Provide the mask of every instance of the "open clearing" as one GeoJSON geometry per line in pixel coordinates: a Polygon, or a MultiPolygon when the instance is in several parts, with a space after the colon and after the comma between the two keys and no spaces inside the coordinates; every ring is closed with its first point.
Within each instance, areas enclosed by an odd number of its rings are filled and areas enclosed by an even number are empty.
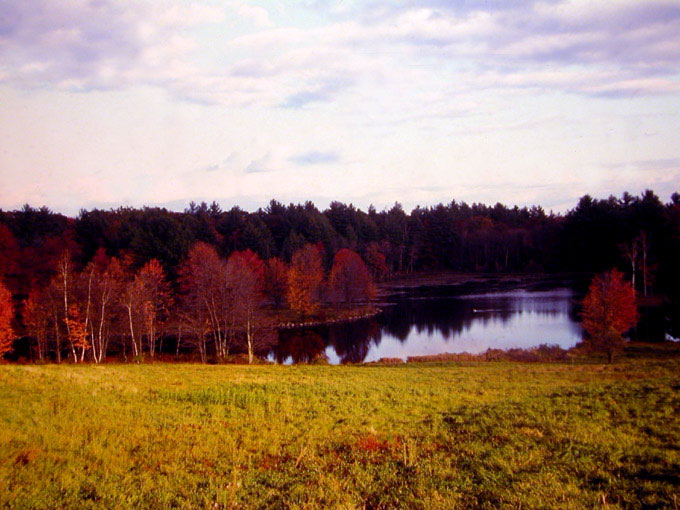
{"type": "Polygon", "coordinates": [[[519,508],[642,507],[677,508],[680,500],[680,360],[624,359],[611,366],[595,364],[530,364],[506,362],[391,366],[209,366],[190,364],[52,366],[0,366],[0,508],[404,508],[508,507],[519,508]]]}

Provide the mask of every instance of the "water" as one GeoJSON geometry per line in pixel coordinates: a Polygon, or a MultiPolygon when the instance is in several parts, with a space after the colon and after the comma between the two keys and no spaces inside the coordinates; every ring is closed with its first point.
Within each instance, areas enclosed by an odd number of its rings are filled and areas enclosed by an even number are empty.
{"type": "MultiPolygon", "coordinates": [[[[490,349],[531,348],[543,344],[556,345],[568,349],[584,339],[579,317],[579,302],[582,298],[582,292],[564,284],[543,285],[526,288],[500,289],[493,291],[463,293],[462,287],[426,287],[404,290],[388,297],[379,316],[351,323],[281,331],[278,344],[269,354],[269,359],[281,363],[308,362],[325,355],[331,363],[356,363],[376,361],[382,358],[398,358],[445,353],[480,353],[490,349]]],[[[656,317],[653,311],[642,315],[641,325],[646,335],[651,326],[654,336],[664,337],[663,318],[656,317]]]]}

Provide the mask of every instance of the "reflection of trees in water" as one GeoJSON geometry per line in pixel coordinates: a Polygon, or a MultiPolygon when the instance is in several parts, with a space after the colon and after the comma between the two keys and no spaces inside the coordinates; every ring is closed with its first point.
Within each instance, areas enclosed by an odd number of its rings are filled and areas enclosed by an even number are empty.
{"type": "Polygon", "coordinates": [[[290,358],[295,363],[309,362],[325,357],[326,346],[331,345],[340,359],[341,363],[360,363],[366,358],[372,342],[378,344],[381,337],[381,327],[374,318],[347,323],[330,325],[311,328],[279,330],[279,343],[271,349],[271,354],[278,363],[284,363],[290,358]]]}
{"type": "Polygon", "coordinates": [[[374,319],[367,319],[349,323],[334,325],[329,328],[329,341],[335,350],[342,363],[358,363],[363,362],[367,355],[370,348],[371,343],[378,345],[382,336],[382,332],[379,323],[374,319]]]}
{"type": "Polygon", "coordinates": [[[429,335],[439,334],[447,340],[467,331],[476,323],[485,327],[495,324],[507,325],[517,315],[529,314],[539,317],[548,317],[553,318],[566,315],[574,322],[580,322],[573,302],[560,299],[548,299],[496,298],[490,296],[489,298],[425,299],[402,299],[393,306],[386,308],[380,319],[385,332],[404,342],[413,327],[419,333],[425,332],[429,335]]]}
{"type": "Polygon", "coordinates": [[[279,363],[283,363],[290,357],[294,363],[301,363],[310,362],[325,356],[326,342],[323,335],[316,331],[319,328],[309,329],[302,329],[280,330],[278,343],[273,347],[272,352],[274,359],[279,363]]]}
{"type": "Polygon", "coordinates": [[[434,299],[430,300],[402,300],[396,306],[387,308],[380,319],[383,324],[384,331],[403,342],[407,339],[412,327],[419,333],[426,332],[430,335],[439,332],[446,340],[470,328],[474,322],[480,322],[485,325],[499,320],[503,323],[507,323],[515,312],[506,310],[483,311],[476,313],[472,302],[464,299],[434,299]]]}
{"type": "Polygon", "coordinates": [[[542,298],[528,299],[483,297],[475,298],[421,299],[404,296],[392,305],[384,307],[383,313],[375,318],[348,323],[297,330],[281,330],[279,343],[272,351],[273,357],[280,363],[290,358],[295,362],[308,362],[325,355],[325,348],[332,346],[342,363],[359,363],[365,360],[372,345],[379,346],[383,335],[389,335],[404,343],[413,329],[420,333],[426,332],[431,336],[438,334],[448,340],[469,330],[474,325],[491,326],[495,324],[506,325],[517,315],[530,314],[539,317],[549,317],[568,316],[577,330],[580,319],[577,308],[577,300],[542,298]]]}

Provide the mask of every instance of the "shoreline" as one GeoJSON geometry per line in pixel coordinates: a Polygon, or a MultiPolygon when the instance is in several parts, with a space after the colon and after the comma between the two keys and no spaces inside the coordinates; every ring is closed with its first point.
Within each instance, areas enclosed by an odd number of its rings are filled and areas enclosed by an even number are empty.
{"type": "Polygon", "coordinates": [[[361,320],[373,317],[379,315],[383,311],[378,305],[369,310],[366,310],[362,313],[351,313],[347,315],[342,315],[335,317],[323,319],[315,319],[299,322],[290,321],[292,322],[279,323],[276,325],[276,329],[290,329],[314,327],[333,324],[337,324],[361,320]]]}

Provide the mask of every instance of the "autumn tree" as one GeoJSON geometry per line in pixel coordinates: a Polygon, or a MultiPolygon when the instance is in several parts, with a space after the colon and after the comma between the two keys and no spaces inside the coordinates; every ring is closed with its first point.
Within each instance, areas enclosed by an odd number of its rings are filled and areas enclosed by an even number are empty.
{"type": "Polygon", "coordinates": [[[267,296],[273,301],[276,308],[281,307],[285,298],[287,289],[287,277],[288,269],[285,263],[280,258],[273,257],[268,260],[265,269],[264,289],[267,296]]]}
{"type": "Polygon", "coordinates": [[[68,313],[65,320],[74,357],[74,362],[78,362],[78,354],[80,351],[80,362],[84,361],[85,353],[90,347],[88,339],[87,326],[86,322],[81,316],[79,309],[76,305],[71,305],[68,310],[68,313]]]}
{"type": "Polygon", "coordinates": [[[47,354],[49,330],[52,311],[48,296],[42,290],[34,289],[29,295],[24,305],[23,316],[23,321],[29,336],[33,337],[36,341],[37,356],[39,360],[44,360],[47,354]]]}
{"type": "Polygon", "coordinates": [[[227,264],[227,280],[230,291],[231,302],[236,320],[236,325],[245,337],[248,351],[249,363],[253,363],[255,349],[265,337],[266,326],[260,309],[263,301],[264,263],[255,253],[248,249],[240,252],[234,252],[229,258],[227,264]]]}
{"type": "Polygon", "coordinates": [[[0,223],[0,278],[5,278],[9,283],[9,279],[17,276],[20,268],[20,247],[15,237],[9,229],[4,225],[0,223]]]}
{"type": "MultiPolygon", "coordinates": [[[[75,341],[77,337],[71,334],[71,324],[75,324],[79,319],[70,322],[68,319],[70,314],[73,314],[76,309],[73,305],[72,295],[74,286],[75,274],[71,257],[71,250],[65,249],[59,258],[57,265],[57,272],[53,279],[53,287],[58,294],[57,300],[61,301],[60,305],[61,310],[54,309],[56,328],[58,329],[61,322],[64,326],[66,339],[69,341],[74,362],[78,363],[78,356],[75,341]]],[[[60,352],[58,355],[58,361],[60,361],[60,352]]],[[[56,341],[59,345],[59,340],[56,341]]],[[[57,330],[57,337],[59,335],[57,330]]]]}
{"type": "Polygon", "coordinates": [[[63,329],[62,325],[63,313],[62,290],[60,288],[60,280],[58,276],[54,276],[49,282],[46,288],[46,293],[47,303],[49,307],[51,328],[53,331],[53,336],[56,362],[61,364],[62,358],[62,349],[63,329]]]}
{"type": "Polygon", "coordinates": [[[293,254],[288,272],[288,283],[287,300],[292,310],[305,314],[312,314],[318,310],[320,299],[320,292],[324,277],[321,254],[318,247],[311,244],[307,244],[293,254]]]}
{"type": "Polygon", "coordinates": [[[205,336],[211,332],[214,339],[216,357],[223,359],[228,356],[231,339],[231,314],[226,275],[226,264],[218,255],[214,247],[202,242],[193,245],[186,260],[180,268],[180,279],[182,294],[182,321],[185,327],[197,336],[199,349],[203,362],[207,361],[206,355],[205,336]]]}
{"type": "Polygon", "coordinates": [[[114,320],[120,315],[120,307],[116,306],[116,299],[122,290],[124,274],[118,258],[109,258],[101,247],[96,253],[94,258],[86,268],[84,274],[88,281],[87,303],[86,312],[92,351],[92,359],[97,363],[101,363],[106,358],[110,334],[114,320]]]}
{"type": "Polygon", "coordinates": [[[387,277],[389,270],[387,264],[387,260],[380,243],[374,242],[367,247],[365,256],[367,265],[374,279],[378,281],[382,280],[387,277]]]}
{"type": "Polygon", "coordinates": [[[11,293],[0,280],[0,358],[6,353],[12,350],[15,334],[11,324],[14,313],[14,308],[11,293]]]}
{"type": "Polygon", "coordinates": [[[138,283],[138,287],[141,292],[141,299],[143,323],[147,337],[147,345],[149,354],[152,358],[156,351],[156,344],[159,333],[159,328],[165,319],[165,315],[169,307],[171,297],[170,293],[170,289],[166,279],[164,271],[159,261],[155,259],[151,259],[138,272],[135,279],[138,283]]]}
{"type": "Polygon", "coordinates": [[[638,316],[634,291],[629,284],[625,282],[621,273],[615,269],[594,277],[588,293],[583,301],[583,325],[588,335],[586,344],[591,350],[606,353],[608,362],[611,363],[615,354],[621,351],[625,341],[622,335],[637,323],[638,316]]]}
{"type": "Polygon", "coordinates": [[[166,279],[164,271],[158,260],[152,259],[139,269],[132,279],[128,278],[121,295],[121,300],[126,312],[132,347],[134,357],[144,353],[143,340],[146,333],[147,351],[152,358],[155,354],[158,335],[171,303],[171,297],[169,285],[166,279]]]}
{"type": "Polygon", "coordinates": [[[332,267],[329,278],[329,284],[333,298],[339,302],[343,302],[348,306],[360,301],[368,301],[375,297],[376,290],[370,272],[359,255],[350,249],[341,249],[335,254],[332,267]]]}
{"type": "Polygon", "coordinates": [[[144,290],[142,280],[133,276],[131,278],[128,270],[128,277],[120,296],[121,303],[125,310],[126,320],[126,327],[129,331],[130,340],[132,353],[134,357],[138,357],[142,355],[143,351],[142,336],[142,325],[143,321],[142,310],[144,299],[144,290]]]}

